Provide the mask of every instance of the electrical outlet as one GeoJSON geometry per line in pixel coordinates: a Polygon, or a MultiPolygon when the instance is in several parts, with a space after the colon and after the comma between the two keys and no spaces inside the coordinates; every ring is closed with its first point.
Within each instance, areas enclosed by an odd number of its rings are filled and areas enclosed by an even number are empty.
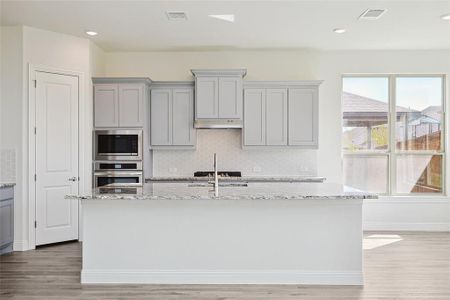
{"type": "Polygon", "coordinates": [[[303,172],[309,172],[309,170],[310,170],[308,166],[300,166],[300,171],[303,172]]]}
{"type": "Polygon", "coordinates": [[[254,166],[253,168],[253,172],[257,173],[261,172],[261,167],[257,166],[254,166]]]}

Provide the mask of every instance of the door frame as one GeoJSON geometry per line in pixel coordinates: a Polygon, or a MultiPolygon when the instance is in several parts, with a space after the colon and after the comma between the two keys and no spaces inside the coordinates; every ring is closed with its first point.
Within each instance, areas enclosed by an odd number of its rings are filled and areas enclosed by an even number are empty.
{"type": "MultiPolygon", "coordinates": [[[[41,65],[28,64],[28,154],[28,168],[27,172],[28,188],[28,245],[27,249],[31,250],[36,248],[36,230],[35,226],[36,216],[36,183],[34,179],[36,168],[36,138],[34,130],[36,123],[36,99],[35,88],[36,72],[43,72],[78,77],[78,176],[80,177],[78,189],[79,192],[85,190],[86,178],[83,178],[85,173],[86,158],[82,149],[86,148],[86,132],[89,128],[85,121],[86,117],[86,102],[82,99],[86,99],[85,92],[85,74],[82,72],[62,69],[41,65]]],[[[78,218],[78,239],[80,239],[80,201],[78,204],[79,211],[78,218]]]]}

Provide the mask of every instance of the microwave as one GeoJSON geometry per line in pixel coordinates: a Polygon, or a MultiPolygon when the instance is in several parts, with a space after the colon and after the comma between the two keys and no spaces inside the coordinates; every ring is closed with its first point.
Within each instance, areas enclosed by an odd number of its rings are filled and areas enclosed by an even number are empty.
{"type": "Polygon", "coordinates": [[[96,130],[94,133],[94,154],[95,160],[142,160],[142,153],[143,149],[142,140],[142,130],[96,130]]]}

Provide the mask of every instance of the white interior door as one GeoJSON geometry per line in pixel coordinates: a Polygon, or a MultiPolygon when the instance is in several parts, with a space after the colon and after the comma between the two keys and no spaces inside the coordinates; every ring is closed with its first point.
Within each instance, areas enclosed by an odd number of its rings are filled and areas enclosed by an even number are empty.
{"type": "Polygon", "coordinates": [[[72,200],[64,199],[66,194],[78,194],[78,77],[65,75],[41,72],[36,72],[36,245],[39,245],[78,239],[78,200],[72,200]]]}

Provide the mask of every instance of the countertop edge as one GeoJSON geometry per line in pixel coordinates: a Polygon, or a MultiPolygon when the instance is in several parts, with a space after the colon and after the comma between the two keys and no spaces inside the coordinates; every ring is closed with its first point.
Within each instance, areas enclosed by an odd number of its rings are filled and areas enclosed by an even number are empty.
{"type": "Polygon", "coordinates": [[[4,183],[0,183],[0,189],[2,188],[6,188],[13,187],[17,184],[16,183],[10,182],[6,182],[4,183]]]}

